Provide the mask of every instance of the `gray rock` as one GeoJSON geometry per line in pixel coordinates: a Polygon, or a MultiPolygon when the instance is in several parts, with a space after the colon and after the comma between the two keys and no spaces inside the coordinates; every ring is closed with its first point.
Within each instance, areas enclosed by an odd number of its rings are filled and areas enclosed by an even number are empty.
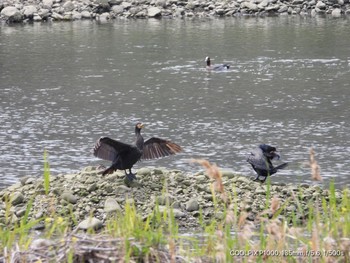
{"type": "Polygon", "coordinates": [[[122,210],[121,209],[121,208],[117,201],[115,199],[111,198],[107,198],[104,205],[104,211],[108,213],[118,211],[122,210]]]}
{"type": "Polygon", "coordinates": [[[242,183],[251,184],[252,182],[250,179],[246,177],[241,176],[239,177],[235,180],[237,183],[242,183]]]}
{"type": "Polygon", "coordinates": [[[82,19],[82,17],[81,13],[77,11],[73,11],[72,14],[72,19],[74,20],[78,20],[82,19]]]}
{"type": "Polygon", "coordinates": [[[161,10],[157,7],[150,7],[150,9],[149,7],[147,11],[148,17],[154,18],[152,17],[157,17],[161,16],[161,10]]]}
{"type": "Polygon", "coordinates": [[[51,16],[54,20],[63,20],[63,16],[58,13],[54,12],[53,12],[51,16]]]}
{"type": "Polygon", "coordinates": [[[24,16],[27,17],[31,18],[33,17],[35,12],[37,12],[37,7],[33,5],[27,5],[29,6],[24,6],[23,11],[22,11],[24,16]]]}
{"type": "Polygon", "coordinates": [[[101,228],[103,224],[102,221],[94,217],[90,218],[88,218],[79,223],[77,227],[79,229],[85,230],[89,229],[93,229],[97,230],[101,228]]]}
{"type": "Polygon", "coordinates": [[[266,194],[266,190],[262,187],[258,187],[257,189],[256,187],[255,194],[261,194],[265,195],[266,194]]]}
{"type": "Polygon", "coordinates": [[[33,250],[43,250],[47,249],[51,246],[54,245],[54,241],[53,241],[46,239],[39,238],[34,240],[33,240],[31,244],[30,245],[30,249],[33,250]]]}
{"type": "Polygon", "coordinates": [[[62,8],[63,7],[66,12],[73,11],[75,7],[72,1],[67,1],[63,4],[62,8]]]}
{"type": "MultiPolygon", "coordinates": [[[[88,192],[92,192],[98,189],[98,187],[96,183],[94,183],[90,185],[87,189],[88,192]]],[[[82,15],[80,18],[81,20],[82,15]]],[[[74,15],[73,16],[74,18],[74,15]]]]}
{"type": "Polygon", "coordinates": [[[221,8],[217,8],[215,11],[215,13],[219,16],[223,16],[225,13],[225,9],[221,8]]]}
{"type": "MultiPolygon", "coordinates": [[[[124,7],[119,5],[115,5],[113,6],[112,6],[111,10],[113,13],[118,15],[123,13],[124,9],[124,7]]],[[[140,174],[139,171],[141,170],[142,172],[142,169],[148,169],[146,168],[142,168],[140,169],[138,170],[138,174],[140,174]]]]}
{"type": "Polygon", "coordinates": [[[174,207],[173,212],[175,218],[180,218],[185,216],[185,212],[184,214],[180,209],[175,208],[174,207]]]}
{"type": "Polygon", "coordinates": [[[259,6],[251,2],[245,2],[244,5],[244,7],[248,8],[250,10],[254,11],[258,11],[259,8],[257,7],[259,6]]]}
{"type": "Polygon", "coordinates": [[[235,177],[236,175],[233,171],[227,170],[221,170],[222,177],[231,178],[235,177]]]}
{"type": "MultiPolygon", "coordinates": [[[[173,214],[175,218],[180,218],[186,216],[184,215],[186,214],[179,209],[175,208],[173,209],[172,210],[173,214]]],[[[160,213],[164,213],[164,211],[170,212],[166,206],[159,206],[158,209],[159,207],[159,211],[160,213]]]]}
{"type": "Polygon", "coordinates": [[[88,11],[83,11],[81,12],[82,18],[83,19],[91,19],[92,16],[90,12],[88,11]]]}
{"type": "Polygon", "coordinates": [[[78,200],[78,198],[70,192],[64,192],[61,196],[62,199],[72,204],[76,204],[78,200]]]}
{"type": "Polygon", "coordinates": [[[26,208],[20,208],[16,211],[15,212],[15,213],[17,217],[21,217],[25,215],[26,211],[26,208]]]}
{"type": "Polygon", "coordinates": [[[128,2],[126,2],[125,1],[121,3],[121,5],[124,9],[128,9],[133,6],[132,5],[132,4],[128,2]]]}
{"type": "Polygon", "coordinates": [[[10,22],[21,22],[23,19],[22,15],[19,10],[15,7],[11,6],[7,6],[1,10],[1,16],[10,22]]]}
{"type": "Polygon", "coordinates": [[[191,199],[186,203],[186,210],[190,212],[199,210],[199,205],[197,199],[193,199],[195,198],[191,199]]]}
{"type": "Polygon", "coordinates": [[[170,195],[166,194],[168,195],[158,196],[156,199],[159,205],[167,205],[167,202],[170,206],[173,202],[174,198],[170,195]]]}
{"type": "Polygon", "coordinates": [[[53,0],[42,0],[42,8],[47,9],[51,9],[53,5],[53,0]]]}
{"type": "Polygon", "coordinates": [[[166,0],[156,0],[156,1],[155,5],[163,8],[166,8],[167,4],[166,0]]]}
{"type": "Polygon", "coordinates": [[[317,8],[321,10],[325,10],[327,6],[324,2],[320,1],[318,1],[316,5],[316,9],[317,8]]]}
{"type": "Polygon", "coordinates": [[[15,192],[10,196],[11,204],[13,205],[17,205],[23,202],[24,200],[24,195],[20,192],[15,192]]]}
{"type": "Polygon", "coordinates": [[[332,17],[338,18],[341,17],[342,13],[342,10],[339,8],[334,8],[336,9],[332,10],[332,14],[331,12],[332,17]]]}
{"type": "Polygon", "coordinates": [[[122,194],[127,193],[130,191],[130,187],[129,189],[128,187],[123,185],[120,185],[116,187],[116,193],[122,194]]]}
{"type": "Polygon", "coordinates": [[[286,5],[281,5],[279,9],[278,8],[278,13],[283,13],[288,11],[288,6],[286,5]]]}

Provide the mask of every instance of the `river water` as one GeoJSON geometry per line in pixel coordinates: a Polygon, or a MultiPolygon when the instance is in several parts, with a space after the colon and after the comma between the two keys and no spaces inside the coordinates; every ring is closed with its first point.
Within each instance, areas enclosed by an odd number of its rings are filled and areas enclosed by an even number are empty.
{"type": "Polygon", "coordinates": [[[11,184],[23,176],[42,176],[44,148],[48,153],[52,174],[73,173],[88,165],[109,164],[93,157],[91,150],[96,140],[103,135],[131,143],[134,139],[134,124],[140,120],[146,124],[143,134],[145,138],[155,136],[170,139],[184,147],[184,153],[155,161],[144,161],[135,165],[135,169],[145,166],[160,166],[194,172],[201,168],[187,161],[192,158],[205,158],[224,168],[239,172],[247,176],[254,176],[254,172],[246,161],[246,154],[262,142],[278,146],[283,161],[290,162],[288,167],[271,178],[277,182],[310,182],[310,171],[305,165],[309,157],[309,148],[313,146],[326,183],[333,177],[338,187],[349,186],[350,146],[349,74],[350,70],[350,30],[348,19],[288,17],[239,18],[204,20],[118,20],[102,24],[91,21],[86,21],[0,26],[0,188],[11,184]],[[209,55],[214,63],[226,62],[232,65],[229,71],[217,73],[206,71],[204,59],[209,55]]]}

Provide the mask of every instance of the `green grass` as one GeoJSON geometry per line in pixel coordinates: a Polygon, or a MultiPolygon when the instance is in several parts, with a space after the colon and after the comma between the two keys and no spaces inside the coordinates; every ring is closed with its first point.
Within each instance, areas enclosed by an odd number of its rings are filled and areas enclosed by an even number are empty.
{"type": "Polygon", "coordinates": [[[44,174],[43,172],[44,180],[44,185],[45,193],[47,196],[50,190],[50,168],[47,155],[47,151],[45,149],[44,154],[44,174]]]}

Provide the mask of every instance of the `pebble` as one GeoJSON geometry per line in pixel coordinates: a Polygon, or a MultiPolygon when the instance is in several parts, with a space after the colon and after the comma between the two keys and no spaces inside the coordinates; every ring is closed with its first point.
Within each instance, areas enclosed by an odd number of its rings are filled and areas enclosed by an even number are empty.
{"type": "Polygon", "coordinates": [[[64,200],[72,204],[76,204],[78,200],[78,198],[76,196],[69,192],[64,192],[61,197],[64,200]]]}
{"type": "Polygon", "coordinates": [[[94,217],[90,218],[88,218],[79,223],[77,227],[79,229],[85,230],[92,229],[96,230],[100,229],[103,225],[102,221],[94,217]]]}
{"type": "Polygon", "coordinates": [[[117,201],[113,198],[107,198],[104,205],[104,211],[107,213],[118,211],[122,210],[121,209],[121,208],[117,201]]]}
{"type": "Polygon", "coordinates": [[[199,205],[197,199],[190,199],[186,204],[186,210],[190,212],[199,210],[199,205]]]}
{"type": "Polygon", "coordinates": [[[12,205],[16,205],[21,204],[24,200],[24,195],[20,192],[16,192],[12,194],[10,198],[11,202],[12,205]]]}

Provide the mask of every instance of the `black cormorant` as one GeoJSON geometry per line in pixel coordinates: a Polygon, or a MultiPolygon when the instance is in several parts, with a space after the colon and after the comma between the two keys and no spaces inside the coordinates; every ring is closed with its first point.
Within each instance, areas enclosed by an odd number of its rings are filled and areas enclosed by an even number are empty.
{"type": "Polygon", "coordinates": [[[257,177],[253,180],[256,181],[265,182],[267,176],[271,175],[275,173],[280,169],[287,167],[288,163],[284,163],[280,165],[275,167],[273,166],[271,161],[275,159],[280,159],[280,155],[276,153],[276,148],[266,144],[260,144],[259,147],[252,151],[250,155],[248,157],[246,161],[250,163],[257,174],[257,177]],[[259,178],[260,176],[263,177],[261,180],[259,178]]]}
{"type": "Polygon", "coordinates": [[[125,170],[126,178],[130,181],[136,178],[135,174],[132,174],[131,169],[136,162],[142,159],[154,159],[163,157],[181,152],[182,148],[178,145],[170,141],[153,137],[145,141],[144,140],[141,134],[141,129],[145,126],[141,123],[137,123],[135,127],[136,142],[135,145],[128,144],[117,141],[107,137],[101,137],[96,143],[93,150],[94,156],[106,160],[112,161],[112,165],[103,171],[102,176],[111,173],[117,170],[125,170]],[[126,170],[130,172],[127,174],[126,170]]]}
{"type": "Polygon", "coordinates": [[[211,62],[210,57],[206,57],[205,60],[206,64],[207,64],[206,68],[209,70],[217,71],[221,71],[228,70],[230,67],[230,65],[226,64],[221,64],[211,65],[211,62]]]}

